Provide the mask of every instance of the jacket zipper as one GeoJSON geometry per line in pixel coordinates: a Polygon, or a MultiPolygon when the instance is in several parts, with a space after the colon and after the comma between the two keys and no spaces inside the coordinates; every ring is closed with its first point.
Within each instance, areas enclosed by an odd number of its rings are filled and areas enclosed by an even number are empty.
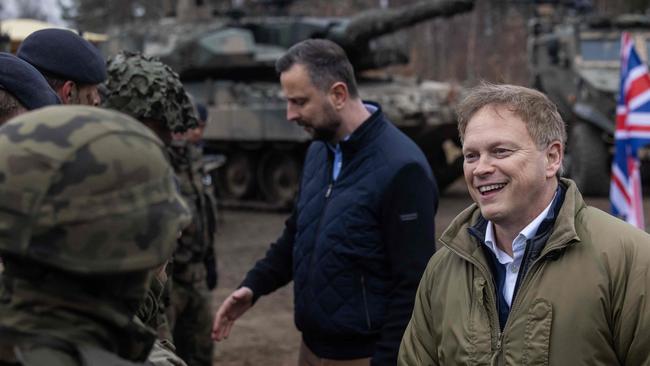
{"type": "MultiPolygon", "coordinates": [[[[522,282],[519,287],[514,299],[513,300],[509,315],[504,326],[503,332],[500,333],[497,345],[498,350],[500,351],[502,344],[503,336],[508,328],[508,327],[511,322],[511,320],[518,309],[520,305],[522,296],[518,296],[519,294],[523,294],[527,288],[533,273],[538,270],[541,264],[540,264],[549,253],[562,249],[563,248],[556,248],[545,252],[541,253],[539,257],[531,264],[527,272],[523,275],[522,282]]],[[[501,359],[502,355],[501,353],[498,358],[499,362],[495,364],[499,365],[503,364],[501,359]]]]}
{"type": "Polygon", "coordinates": [[[369,311],[366,291],[365,280],[365,276],[361,274],[361,281],[362,293],[364,305],[364,309],[368,328],[368,330],[371,330],[372,328],[369,311]]]}
{"type": "MultiPolygon", "coordinates": [[[[314,238],[314,242],[309,261],[310,265],[310,269],[314,269],[314,254],[316,250],[316,245],[320,232],[322,224],[322,220],[325,215],[329,201],[332,191],[334,183],[331,173],[332,167],[331,161],[328,165],[327,172],[330,173],[329,176],[330,177],[328,186],[325,195],[325,202],[322,210],[318,220],[317,230],[316,230],[314,238]]],[[[314,271],[310,270],[309,275],[309,281],[310,283],[313,277],[313,272],[314,271]]]]}
{"type": "MultiPolygon", "coordinates": [[[[496,288],[493,281],[486,279],[493,278],[489,270],[479,262],[476,261],[472,258],[465,255],[453,248],[445,242],[441,241],[451,251],[463,259],[477,267],[481,272],[486,280],[489,290],[488,297],[489,301],[495,310],[497,309],[496,288]]],[[[495,352],[494,357],[501,351],[501,341],[503,336],[503,332],[501,332],[498,317],[498,309],[495,317],[490,311],[487,312],[493,331],[492,335],[494,342],[495,352]]]]}

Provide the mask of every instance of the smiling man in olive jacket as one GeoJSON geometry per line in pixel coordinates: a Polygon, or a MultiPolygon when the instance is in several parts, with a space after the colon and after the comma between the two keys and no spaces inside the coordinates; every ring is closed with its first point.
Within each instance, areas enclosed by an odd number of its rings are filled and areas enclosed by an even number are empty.
{"type": "Polygon", "coordinates": [[[472,90],[458,108],[459,128],[463,142],[465,181],[475,203],[458,215],[441,237],[442,249],[431,259],[419,286],[413,314],[402,341],[398,365],[650,365],[650,302],[650,236],[628,224],[586,204],[572,180],[558,178],[562,163],[566,129],[554,105],[540,92],[517,86],[484,84],[472,90]]]}

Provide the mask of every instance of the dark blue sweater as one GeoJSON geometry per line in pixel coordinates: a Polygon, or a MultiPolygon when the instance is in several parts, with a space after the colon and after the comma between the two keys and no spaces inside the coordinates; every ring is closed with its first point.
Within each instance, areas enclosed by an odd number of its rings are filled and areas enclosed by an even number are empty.
{"type": "Polygon", "coordinates": [[[333,359],[347,359],[371,357],[374,365],[395,364],[402,335],[411,315],[416,289],[427,262],[435,250],[435,233],[434,218],[438,201],[436,185],[424,155],[412,141],[390,123],[378,108],[346,141],[340,143],[343,154],[343,167],[336,181],[332,180],[332,153],[323,142],[313,142],[307,152],[298,200],[281,237],[247,275],[242,285],[252,288],[256,299],[294,280],[295,322],[309,348],[318,356],[333,359]]]}

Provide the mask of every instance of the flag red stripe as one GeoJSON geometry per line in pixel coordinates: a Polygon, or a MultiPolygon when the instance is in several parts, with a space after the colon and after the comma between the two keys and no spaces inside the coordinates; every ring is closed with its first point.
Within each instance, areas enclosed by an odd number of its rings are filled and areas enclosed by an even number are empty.
{"type": "Polygon", "coordinates": [[[630,205],[631,203],[631,198],[625,187],[623,183],[619,178],[619,177],[614,174],[612,174],[612,180],[614,183],[616,187],[620,192],[624,198],[627,204],[630,205]]]}

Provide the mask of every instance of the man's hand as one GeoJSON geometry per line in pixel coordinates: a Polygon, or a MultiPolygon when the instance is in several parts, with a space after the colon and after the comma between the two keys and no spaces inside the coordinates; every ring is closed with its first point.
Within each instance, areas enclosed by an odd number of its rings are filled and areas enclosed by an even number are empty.
{"type": "Polygon", "coordinates": [[[252,306],[253,294],[252,290],[247,287],[241,287],[233,292],[221,305],[216,314],[212,331],[212,339],[218,342],[228,337],[234,322],[252,306]]]}

